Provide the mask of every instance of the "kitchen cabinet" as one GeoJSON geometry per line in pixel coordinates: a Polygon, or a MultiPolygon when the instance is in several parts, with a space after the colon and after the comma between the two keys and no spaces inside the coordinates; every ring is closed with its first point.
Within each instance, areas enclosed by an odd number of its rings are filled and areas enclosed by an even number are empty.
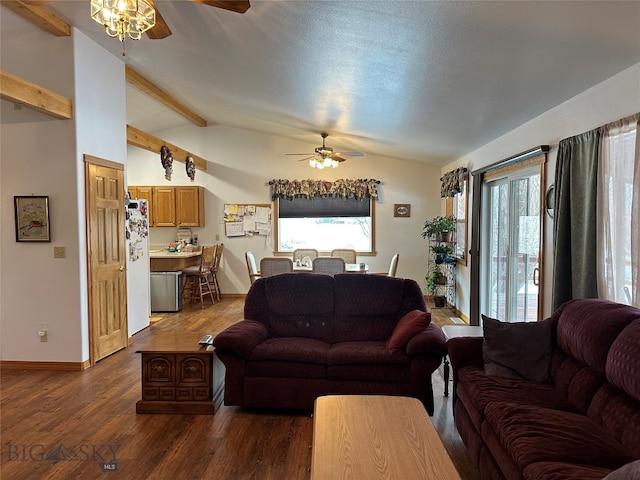
{"type": "Polygon", "coordinates": [[[175,187],[153,187],[154,191],[154,227],[173,227],[177,226],[176,220],[175,195],[175,187]]]}
{"type": "Polygon", "coordinates": [[[140,199],[146,199],[148,208],[148,226],[154,226],[153,200],[153,187],[149,186],[129,186],[128,189],[131,198],[140,199]]]}
{"type": "Polygon", "coordinates": [[[149,225],[155,227],[205,227],[204,188],[197,186],[129,186],[128,191],[132,197],[145,198],[149,201],[149,225]]]}
{"type": "Polygon", "coordinates": [[[205,222],[204,215],[204,191],[203,187],[185,186],[175,187],[176,207],[176,222],[178,227],[203,227],[205,222]]]}

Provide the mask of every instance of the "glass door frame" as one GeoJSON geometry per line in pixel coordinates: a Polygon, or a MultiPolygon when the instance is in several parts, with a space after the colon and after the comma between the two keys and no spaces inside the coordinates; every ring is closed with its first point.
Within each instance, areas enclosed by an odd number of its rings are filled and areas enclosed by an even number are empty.
{"type": "MultiPolygon", "coordinates": [[[[483,208],[482,200],[483,180],[485,174],[498,169],[516,165],[522,162],[539,157],[539,161],[542,165],[541,185],[546,185],[546,173],[547,155],[550,149],[549,145],[540,145],[540,146],[471,172],[472,181],[471,186],[471,239],[469,251],[470,267],[470,294],[469,315],[470,325],[480,325],[480,311],[481,269],[482,265],[481,246],[484,240],[481,235],[481,215],[483,208]]],[[[545,243],[541,240],[545,238],[544,229],[544,222],[541,213],[541,239],[540,266],[539,279],[545,279],[544,272],[545,243]]],[[[541,318],[543,301],[543,288],[540,288],[538,312],[538,317],[541,318]]]]}
{"type": "Polygon", "coordinates": [[[507,171],[504,176],[497,176],[489,181],[483,182],[483,204],[487,206],[482,210],[481,235],[489,239],[485,244],[481,252],[483,259],[491,259],[482,264],[482,280],[480,284],[484,286],[480,296],[481,308],[490,317],[512,322],[538,320],[542,306],[541,271],[543,238],[541,233],[544,219],[543,204],[544,197],[543,176],[544,166],[538,163],[507,171]],[[529,248],[537,258],[537,266],[531,272],[528,255],[520,250],[529,248]],[[530,286],[536,287],[535,299],[530,299],[536,302],[533,312],[528,304],[530,286]],[[531,240],[536,241],[532,250],[527,244],[526,233],[532,229],[536,236],[531,240]],[[537,198],[531,198],[532,179],[537,179],[538,187],[537,198]],[[535,217],[534,225],[526,223],[525,217],[535,217]],[[526,185],[524,193],[521,188],[523,181],[526,185]],[[498,196],[494,195],[495,189],[499,189],[498,196]],[[534,202],[533,210],[530,210],[532,201],[534,202]],[[501,205],[495,205],[496,199],[501,205]],[[526,198],[521,198],[522,192],[526,198]],[[521,261],[520,254],[524,255],[521,261]]]}

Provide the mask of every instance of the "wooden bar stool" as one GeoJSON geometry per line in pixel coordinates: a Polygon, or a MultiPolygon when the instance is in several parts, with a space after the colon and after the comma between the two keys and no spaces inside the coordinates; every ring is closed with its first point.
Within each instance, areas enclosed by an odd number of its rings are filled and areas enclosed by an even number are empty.
{"type": "Polygon", "coordinates": [[[216,254],[216,247],[212,245],[208,246],[203,246],[200,265],[189,267],[182,270],[184,278],[183,291],[183,299],[185,289],[189,286],[189,296],[190,304],[199,299],[202,309],[204,306],[203,298],[208,295],[214,305],[216,301],[214,295],[215,289],[212,276],[212,270],[216,254]]]}

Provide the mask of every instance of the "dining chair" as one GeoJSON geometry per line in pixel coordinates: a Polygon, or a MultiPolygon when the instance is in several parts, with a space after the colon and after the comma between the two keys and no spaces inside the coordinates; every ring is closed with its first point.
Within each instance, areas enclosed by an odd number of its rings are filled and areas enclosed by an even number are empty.
{"type": "Polygon", "coordinates": [[[308,257],[312,260],[318,257],[318,250],[314,249],[297,249],[293,251],[293,256],[292,256],[294,264],[297,260],[302,260],[303,258],[308,257]]]}
{"type": "Polygon", "coordinates": [[[335,249],[331,251],[331,257],[338,257],[343,259],[345,264],[356,264],[357,251],[353,249],[335,249]]]}
{"type": "Polygon", "coordinates": [[[214,260],[211,270],[212,283],[214,288],[214,292],[216,296],[217,301],[220,301],[220,294],[221,294],[217,275],[220,267],[222,254],[224,250],[224,245],[225,244],[221,243],[216,245],[214,260]]]}
{"type": "Polygon", "coordinates": [[[245,252],[245,257],[249,276],[251,285],[253,284],[257,278],[260,278],[260,274],[258,270],[254,254],[250,251],[245,252]]]}
{"type": "Polygon", "coordinates": [[[333,276],[337,274],[345,272],[345,262],[342,258],[338,257],[316,257],[312,262],[312,269],[313,273],[329,274],[329,275],[333,276]]]}
{"type": "Polygon", "coordinates": [[[212,245],[207,245],[202,247],[202,252],[199,265],[188,267],[182,270],[184,278],[183,283],[182,294],[184,299],[185,288],[189,287],[189,296],[190,304],[199,299],[202,309],[204,306],[203,298],[209,294],[213,305],[216,301],[214,296],[215,288],[211,272],[214,264],[216,253],[216,246],[212,245]]]}
{"type": "Polygon", "coordinates": [[[260,262],[260,274],[261,278],[264,278],[285,273],[293,273],[293,262],[290,258],[276,257],[263,257],[260,262]]]}

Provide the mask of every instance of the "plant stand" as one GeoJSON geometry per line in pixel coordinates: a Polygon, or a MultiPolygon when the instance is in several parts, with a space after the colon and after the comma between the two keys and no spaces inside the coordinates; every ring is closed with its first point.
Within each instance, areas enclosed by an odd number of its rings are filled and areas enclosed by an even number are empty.
{"type": "Polygon", "coordinates": [[[446,238],[451,241],[444,242],[442,237],[428,239],[428,246],[429,256],[428,254],[427,276],[438,270],[442,275],[439,281],[435,282],[435,286],[433,292],[435,308],[441,308],[448,307],[455,308],[456,304],[456,262],[450,262],[436,263],[436,254],[433,254],[431,247],[437,245],[445,245],[450,247],[452,251],[455,251],[455,239],[451,237],[446,238]]]}

